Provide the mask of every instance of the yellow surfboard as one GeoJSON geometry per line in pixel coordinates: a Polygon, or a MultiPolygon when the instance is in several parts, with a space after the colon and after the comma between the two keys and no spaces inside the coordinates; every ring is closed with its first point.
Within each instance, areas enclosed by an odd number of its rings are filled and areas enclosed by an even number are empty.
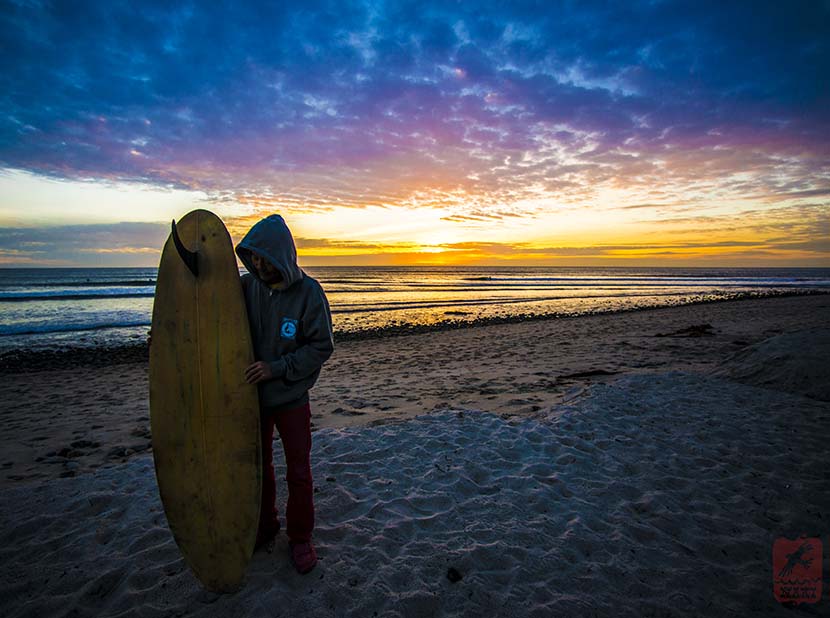
{"type": "Polygon", "coordinates": [[[251,338],[238,269],[229,234],[221,220],[208,210],[198,210],[188,213],[174,226],[162,252],[153,309],[149,380],[152,441],[158,487],[170,529],[188,565],[207,589],[220,592],[239,590],[253,552],[259,516],[261,479],[259,412],[256,387],[245,383],[244,371],[254,360],[251,338]]]}

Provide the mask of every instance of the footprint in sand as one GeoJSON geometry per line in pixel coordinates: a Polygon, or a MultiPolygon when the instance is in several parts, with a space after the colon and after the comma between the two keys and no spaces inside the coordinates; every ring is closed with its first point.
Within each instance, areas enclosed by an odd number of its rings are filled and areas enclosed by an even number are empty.
{"type": "Polygon", "coordinates": [[[364,415],[367,413],[357,410],[350,410],[340,407],[338,407],[332,411],[332,415],[333,414],[348,416],[355,416],[364,415]]]}

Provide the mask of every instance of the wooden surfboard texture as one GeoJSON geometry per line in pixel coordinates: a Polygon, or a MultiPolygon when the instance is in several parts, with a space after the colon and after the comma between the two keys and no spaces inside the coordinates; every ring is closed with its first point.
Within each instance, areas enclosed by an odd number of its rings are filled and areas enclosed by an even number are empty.
{"type": "Polygon", "coordinates": [[[162,501],[170,529],[188,565],[207,589],[224,592],[239,589],[253,552],[259,516],[261,488],[259,411],[256,387],[245,383],[244,369],[254,361],[250,332],[239,275],[229,234],[221,220],[207,210],[189,212],[177,224],[180,239],[187,249],[198,252],[199,275],[194,276],[178,254],[171,235],[165,243],[159,269],[153,309],[149,375],[152,441],[156,475],[162,501]]]}

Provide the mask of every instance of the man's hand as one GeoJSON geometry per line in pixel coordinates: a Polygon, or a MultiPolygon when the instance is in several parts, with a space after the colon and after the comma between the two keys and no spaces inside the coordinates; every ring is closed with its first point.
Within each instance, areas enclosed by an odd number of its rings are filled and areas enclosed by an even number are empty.
{"type": "Polygon", "coordinates": [[[260,382],[269,380],[273,377],[269,364],[262,361],[258,361],[248,367],[245,371],[245,380],[250,384],[256,384],[260,382]]]}

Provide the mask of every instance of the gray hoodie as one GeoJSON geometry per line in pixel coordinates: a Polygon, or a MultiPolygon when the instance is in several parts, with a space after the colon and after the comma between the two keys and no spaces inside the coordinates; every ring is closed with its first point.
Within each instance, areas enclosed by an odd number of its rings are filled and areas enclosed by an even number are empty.
{"type": "Polygon", "coordinates": [[[243,286],[256,359],[269,363],[274,379],[259,384],[260,405],[264,408],[280,410],[296,407],[308,402],[308,391],[316,382],[323,364],[333,352],[332,326],[328,301],[319,283],[300,269],[292,236],[282,217],[278,215],[272,215],[256,223],[236,248],[236,253],[249,272],[242,277],[243,286]],[[271,287],[260,279],[251,261],[251,250],[270,261],[282,274],[283,283],[271,287]]]}

